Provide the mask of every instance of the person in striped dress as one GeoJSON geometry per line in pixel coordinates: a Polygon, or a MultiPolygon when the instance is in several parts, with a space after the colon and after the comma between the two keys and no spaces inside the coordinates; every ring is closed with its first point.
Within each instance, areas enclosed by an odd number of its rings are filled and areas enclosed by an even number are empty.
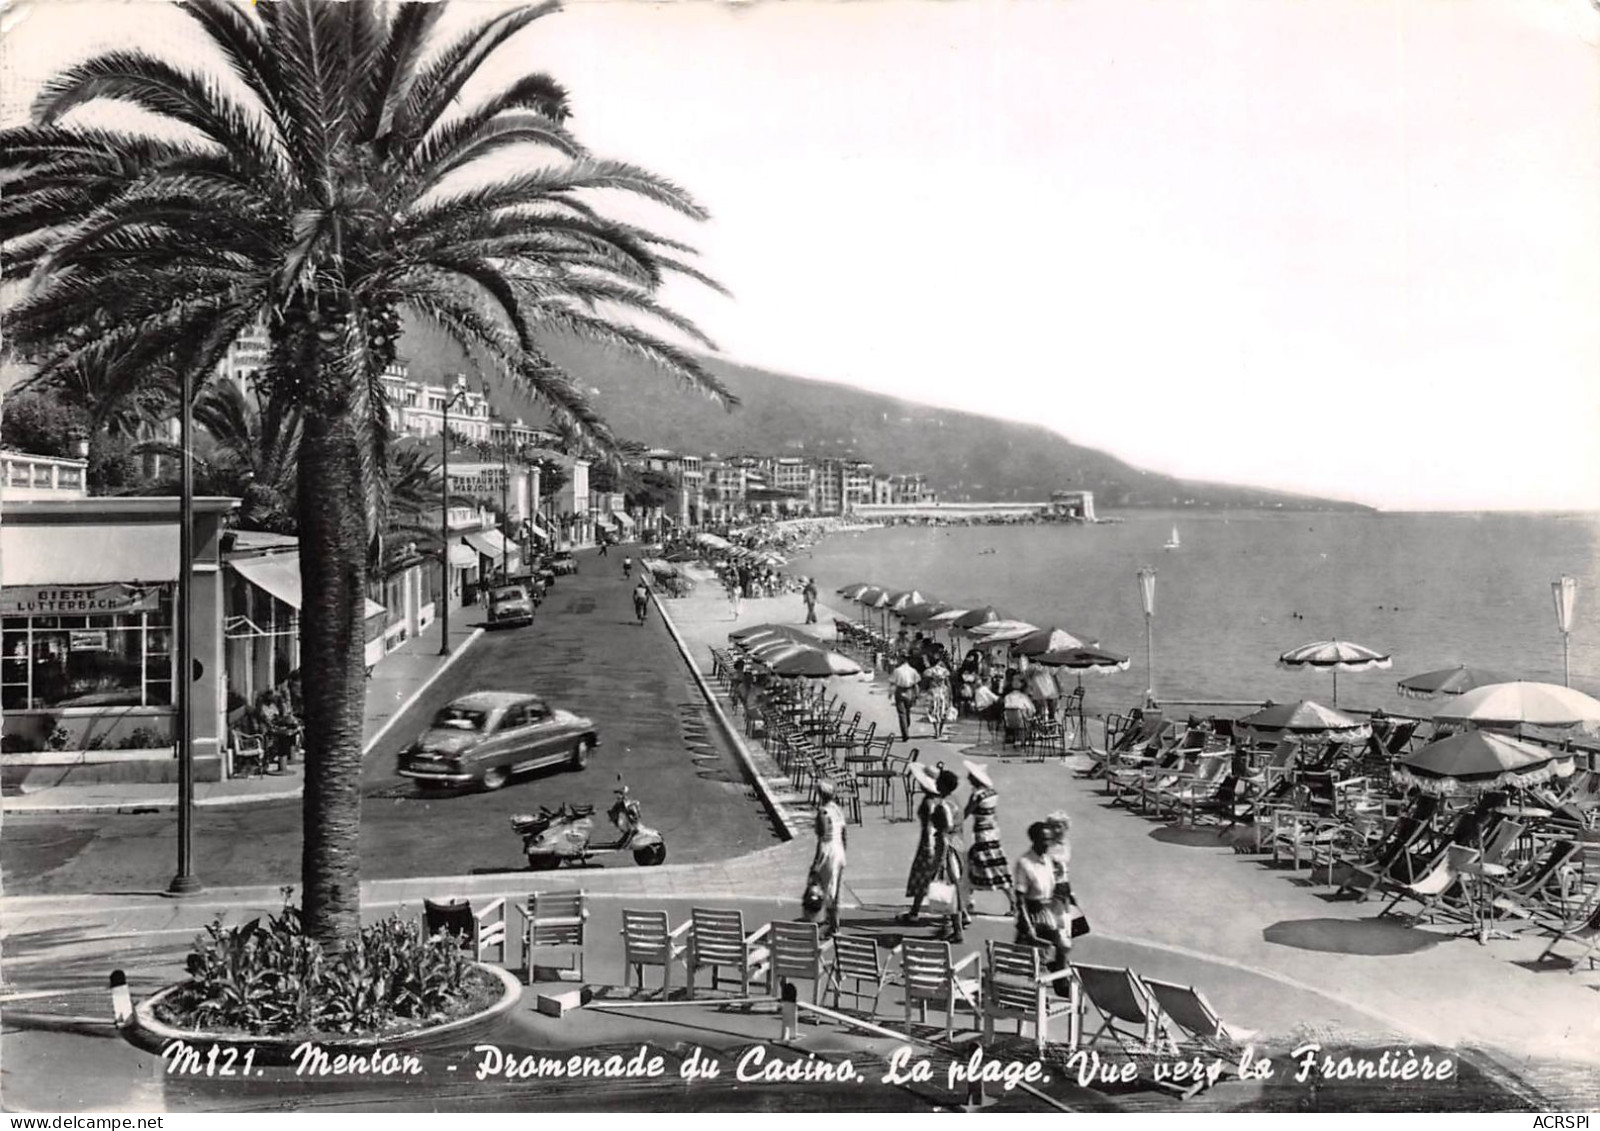
{"type": "Polygon", "coordinates": [[[1009,915],[1016,913],[1011,872],[1001,844],[998,820],[998,794],[986,769],[969,761],[964,765],[972,791],[964,813],[973,823],[972,843],[968,853],[968,882],[972,890],[999,890],[1006,896],[1009,915]]]}

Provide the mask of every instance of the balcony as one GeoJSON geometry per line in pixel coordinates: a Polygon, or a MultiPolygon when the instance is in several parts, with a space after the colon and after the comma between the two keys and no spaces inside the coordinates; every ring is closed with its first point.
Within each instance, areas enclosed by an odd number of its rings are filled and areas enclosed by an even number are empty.
{"type": "Polygon", "coordinates": [[[4,451],[0,456],[3,466],[0,470],[0,498],[12,501],[87,497],[86,474],[87,460],[52,457],[4,451]]]}

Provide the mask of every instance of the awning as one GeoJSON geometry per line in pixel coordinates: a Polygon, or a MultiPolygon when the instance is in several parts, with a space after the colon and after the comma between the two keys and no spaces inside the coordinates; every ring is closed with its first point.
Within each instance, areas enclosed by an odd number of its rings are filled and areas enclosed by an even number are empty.
{"type": "MultiPolygon", "coordinates": [[[[299,568],[299,555],[295,553],[234,560],[227,563],[249,582],[297,611],[302,608],[302,592],[299,568]]],[[[387,613],[384,606],[367,598],[364,603],[363,620],[387,613]]]]}
{"type": "Polygon", "coordinates": [[[495,530],[485,530],[479,532],[471,533],[464,536],[464,541],[479,553],[492,559],[498,560],[505,555],[505,545],[501,534],[495,530]]]}
{"type": "Polygon", "coordinates": [[[232,560],[227,564],[248,581],[285,604],[297,610],[302,607],[302,594],[298,552],[232,560]]]}
{"type": "Polygon", "coordinates": [[[547,543],[552,541],[551,535],[538,521],[529,519],[524,521],[524,528],[533,536],[547,543]]]}
{"type": "Polygon", "coordinates": [[[634,520],[627,514],[623,512],[611,512],[612,519],[625,529],[630,529],[634,528],[635,524],[634,520]]]}
{"type": "Polygon", "coordinates": [[[615,514],[611,512],[599,512],[596,517],[598,521],[603,521],[620,528],[621,524],[618,522],[615,514]]]}
{"type": "Polygon", "coordinates": [[[456,543],[449,546],[449,561],[452,566],[461,569],[470,569],[475,568],[479,565],[478,553],[469,547],[456,543]]]}
{"type": "Polygon", "coordinates": [[[0,561],[4,562],[5,585],[63,585],[126,582],[171,582],[178,577],[179,543],[177,522],[166,525],[93,524],[39,525],[8,522],[0,526],[0,561]]]}

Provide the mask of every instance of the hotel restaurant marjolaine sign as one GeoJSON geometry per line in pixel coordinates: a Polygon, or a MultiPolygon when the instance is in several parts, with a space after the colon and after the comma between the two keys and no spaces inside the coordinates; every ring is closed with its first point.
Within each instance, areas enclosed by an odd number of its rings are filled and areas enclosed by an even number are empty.
{"type": "Polygon", "coordinates": [[[0,612],[7,616],[76,615],[99,615],[151,611],[158,609],[159,588],[155,586],[138,586],[114,583],[94,586],[28,586],[6,587],[0,591],[0,612]]]}

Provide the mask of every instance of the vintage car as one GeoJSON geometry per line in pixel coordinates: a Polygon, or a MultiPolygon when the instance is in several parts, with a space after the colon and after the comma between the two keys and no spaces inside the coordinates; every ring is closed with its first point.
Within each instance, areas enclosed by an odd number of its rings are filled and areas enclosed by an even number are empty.
{"type": "Polygon", "coordinates": [[[578,572],[578,565],[570,551],[557,551],[547,559],[546,567],[557,575],[574,574],[578,572]]]}
{"type": "Polygon", "coordinates": [[[488,609],[488,624],[493,627],[528,625],[533,622],[535,604],[530,589],[523,584],[515,583],[495,587],[489,592],[488,609]]]}
{"type": "Polygon", "coordinates": [[[536,695],[507,691],[482,691],[459,698],[439,711],[428,728],[399,757],[398,773],[421,784],[458,789],[480,784],[486,791],[502,788],[514,774],[562,764],[581,771],[600,740],[593,721],[561,709],[553,709],[536,695]]]}

